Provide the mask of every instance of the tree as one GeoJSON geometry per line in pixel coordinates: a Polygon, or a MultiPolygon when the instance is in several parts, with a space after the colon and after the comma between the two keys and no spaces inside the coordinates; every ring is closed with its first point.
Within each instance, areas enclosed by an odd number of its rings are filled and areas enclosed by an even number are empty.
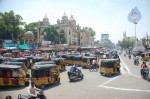
{"type": "Polygon", "coordinates": [[[23,29],[19,26],[23,25],[23,21],[22,23],[23,18],[19,15],[17,14],[16,16],[15,14],[12,10],[11,11],[2,13],[1,11],[0,14],[0,39],[4,39],[2,40],[6,39],[10,39],[15,40],[20,39],[20,36],[22,32],[23,34],[23,29]]]}
{"type": "Polygon", "coordinates": [[[61,43],[66,43],[66,40],[64,36],[64,33],[61,33],[57,31],[58,27],[54,25],[50,25],[43,31],[46,32],[46,36],[44,38],[45,40],[50,41],[53,43],[57,44],[60,43],[61,40],[61,43]]]}
{"type": "Polygon", "coordinates": [[[121,47],[123,48],[127,48],[132,47],[134,43],[131,38],[127,37],[128,38],[122,38],[124,39],[120,42],[119,42],[121,47]]]}
{"type": "Polygon", "coordinates": [[[96,33],[93,29],[89,27],[85,27],[85,30],[88,32],[90,32],[91,36],[95,36],[96,34],[96,33]]]}

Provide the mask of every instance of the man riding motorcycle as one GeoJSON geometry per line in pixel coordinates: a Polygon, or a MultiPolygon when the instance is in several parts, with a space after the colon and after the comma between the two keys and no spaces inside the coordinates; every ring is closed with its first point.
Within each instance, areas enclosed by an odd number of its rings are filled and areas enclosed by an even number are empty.
{"type": "Polygon", "coordinates": [[[134,63],[134,65],[138,65],[139,63],[139,56],[135,56],[133,57],[134,63]]]}
{"type": "Polygon", "coordinates": [[[78,69],[76,65],[73,65],[68,72],[68,76],[70,80],[71,81],[76,80],[80,78],[81,79],[83,79],[83,75],[80,69],[78,69]]]}

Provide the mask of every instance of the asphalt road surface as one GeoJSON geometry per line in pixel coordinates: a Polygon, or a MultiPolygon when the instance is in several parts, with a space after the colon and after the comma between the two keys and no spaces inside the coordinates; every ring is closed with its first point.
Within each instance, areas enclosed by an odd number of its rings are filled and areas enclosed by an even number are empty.
{"type": "MultiPolygon", "coordinates": [[[[147,82],[149,81],[143,79],[140,75],[140,64],[139,66],[135,66],[133,63],[133,60],[128,59],[128,57],[124,57],[123,55],[120,56],[121,62],[121,74],[113,77],[109,77],[101,76],[99,72],[91,72],[87,69],[82,69],[82,71],[84,75],[84,78],[85,79],[74,82],[70,82],[68,78],[67,72],[68,71],[70,67],[68,65],[67,67],[67,71],[63,72],[61,74],[61,83],[58,85],[51,85],[46,87],[44,91],[45,95],[46,95],[47,99],[150,99],[150,82],[147,82]]],[[[0,99],[5,99],[4,97],[8,96],[6,95],[10,95],[14,98],[12,99],[17,99],[19,93],[20,94],[26,94],[27,96],[27,88],[22,86],[18,87],[0,87],[0,99]]]]}

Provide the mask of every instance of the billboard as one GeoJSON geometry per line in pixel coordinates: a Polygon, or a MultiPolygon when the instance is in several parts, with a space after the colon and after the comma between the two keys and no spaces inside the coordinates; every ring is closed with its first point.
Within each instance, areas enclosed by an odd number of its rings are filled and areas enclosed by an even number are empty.
{"type": "Polygon", "coordinates": [[[109,34],[101,34],[101,40],[108,40],[109,38],[109,34]]]}

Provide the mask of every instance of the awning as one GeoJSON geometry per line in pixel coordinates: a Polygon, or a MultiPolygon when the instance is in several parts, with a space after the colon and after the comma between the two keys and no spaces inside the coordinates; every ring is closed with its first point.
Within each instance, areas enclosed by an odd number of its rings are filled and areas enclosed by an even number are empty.
{"type": "Polygon", "coordinates": [[[21,49],[25,50],[29,49],[28,45],[27,44],[23,44],[18,46],[20,50],[21,49]]]}

